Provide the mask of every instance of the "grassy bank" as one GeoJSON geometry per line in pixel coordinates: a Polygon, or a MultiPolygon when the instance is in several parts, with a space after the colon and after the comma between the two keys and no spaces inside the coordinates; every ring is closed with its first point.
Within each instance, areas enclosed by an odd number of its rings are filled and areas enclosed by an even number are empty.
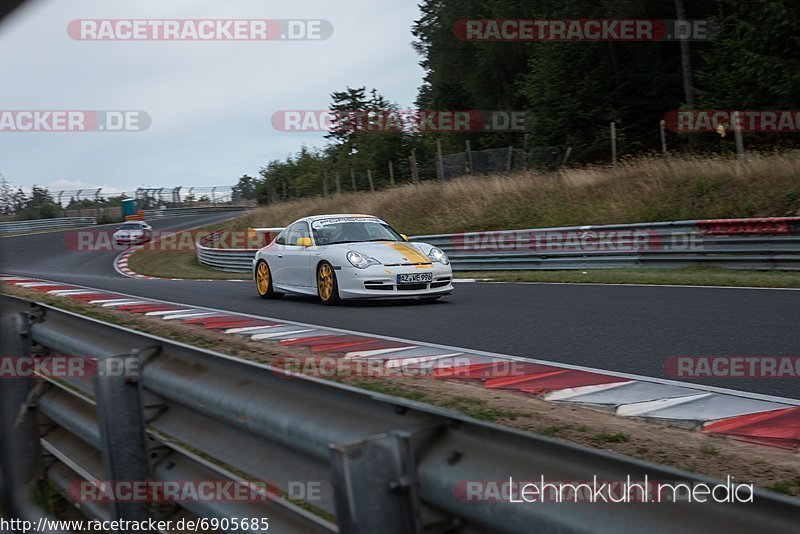
{"type": "MultiPolygon", "coordinates": [[[[410,235],[573,225],[625,223],[672,220],[773,216],[791,216],[800,214],[800,150],[778,154],[749,154],[745,161],[722,157],[639,158],[626,161],[615,167],[584,167],[549,173],[526,172],[507,176],[469,177],[443,183],[429,182],[370,193],[364,192],[295,200],[258,208],[238,218],[215,225],[213,229],[243,230],[249,227],[284,226],[303,216],[324,213],[369,213],[382,217],[402,232],[410,235]]],[[[770,287],[797,287],[797,276],[793,274],[704,270],[665,271],[624,269],[611,271],[589,271],[589,276],[568,272],[494,273],[491,277],[500,280],[529,281],[757,286],[770,287]]],[[[139,251],[131,256],[130,265],[135,271],[152,276],[191,278],[236,278],[198,264],[191,254],[184,258],[139,251]]]]}
{"type": "Polygon", "coordinates": [[[214,279],[226,280],[235,279],[247,279],[251,277],[248,273],[230,273],[217,270],[201,264],[197,260],[195,252],[153,251],[139,251],[129,256],[128,267],[138,274],[163,278],[214,279]]]}
{"type": "Polygon", "coordinates": [[[800,211],[800,151],[769,155],[750,154],[744,162],[722,157],[696,157],[640,158],[627,161],[615,167],[585,167],[550,173],[525,172],[512,175],[464,178],[445,183],[427,182],[417,185],[406,185],[374,193],[346,193],[338,196],[301,199],[260,208],[228,223],[228,227],[283,226],[305,215],[324,213],[370,213],[381,217],[406,234],[450,233],[469,230],[492,230],[570,225],[628,223],[668,220],[797,215],[800,211]]]}

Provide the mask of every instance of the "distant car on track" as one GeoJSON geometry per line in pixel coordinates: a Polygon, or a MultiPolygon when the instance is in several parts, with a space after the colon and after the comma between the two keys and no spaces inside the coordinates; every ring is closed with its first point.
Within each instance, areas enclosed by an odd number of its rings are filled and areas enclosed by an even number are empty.
{"type": "Polygon", "coordinates": [[[253,271],[258,294],[263,298],[279,298],[288,293],[317,296],[322,304],[333,305],[345,299],[419,298],[432,301],[453,292],[452,273],[449,258],[442,250],[425,243],[411,242],[381,219],[368,215],[335,214],[314,216],[302,218],[283,229],[271,243],[257,252],[253,262],[253,271]]]}
{"type": "Polygon", "coordinates": [[[120,226],[113,234],[113,240],[115,244],[122,244],[132,245],[141,244],[150,240],[152,233],[152,227],[143,221],[127,221],[120,226]]]}

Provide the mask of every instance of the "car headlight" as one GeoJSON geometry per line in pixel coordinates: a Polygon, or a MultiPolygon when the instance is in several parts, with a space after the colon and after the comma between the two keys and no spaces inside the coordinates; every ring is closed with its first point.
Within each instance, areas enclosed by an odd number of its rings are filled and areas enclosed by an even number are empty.
{"type": "Polygon", "coordinates": [[[438,248],[433,247],[428,254],[429,257],[432,261],[440,263],[447,266],[450,262],[448,257],[445,252],[438,248]]]}
{"type": "Polygon", "coordinates": [[[346,255],[347,260],[355,267],[359,269],[364,269],[372,265],[380,265],[379,261],[371,257],[367,256],[355,251],[349,251],[346,255]]]}

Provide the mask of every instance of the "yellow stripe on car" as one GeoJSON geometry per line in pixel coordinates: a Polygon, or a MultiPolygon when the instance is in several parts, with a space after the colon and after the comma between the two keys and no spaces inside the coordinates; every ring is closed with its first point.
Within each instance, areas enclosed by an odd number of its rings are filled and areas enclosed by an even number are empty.
{"type": "Polygon", "coordinates": [[[418,250],[411,246],[403,243],[395,242],[387,242],[386,244],[407,258],[412,263],[430,263],[431,261],[428,257],[420,253],[418,250]]]}

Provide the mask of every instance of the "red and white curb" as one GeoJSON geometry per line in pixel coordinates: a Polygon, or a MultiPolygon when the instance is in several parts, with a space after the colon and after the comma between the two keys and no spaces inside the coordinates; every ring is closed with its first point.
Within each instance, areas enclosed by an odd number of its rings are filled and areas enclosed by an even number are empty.
{"type": "Polygon", "coordinates": [[[131,269],[128,264],[131,255],[138,250],[142,249],[142,246],[129,249],[119,254],[115,259],[113,263],[114,269],[121,275],[129,278],[155,280],[159,280],[182,281],[186,280],[190,281],[215,282],[250,282],[253,280],[243,279],[193,279],[156,277],[139,274],[131,269]]]}
{"type": "Polygon", "coordinates": [[[139,274],[129,268],[128,263],[129,258],[138,248],[131,248],[124,251],[116,257],[113,263],[115,270],[120,274],[129,278],[148,279],[158,279],[158,278],[139,274]]]}
{"type": "Polygon", "coordinates": [[[471,382],[487,389],[510,391],[555,402],[599,409],[619,416],[661,421],[735,439],[788,449],[800,450],[800,400],[784,398],[589,368],[375,335],[209,308],[203,308],[25,277],[0,276],[2,282],[98,306],[139,315],[153,317],[289,347],[298,347],[341,360],[364,361],[388,369],[423,372],[440,379],[471,382]]]}

